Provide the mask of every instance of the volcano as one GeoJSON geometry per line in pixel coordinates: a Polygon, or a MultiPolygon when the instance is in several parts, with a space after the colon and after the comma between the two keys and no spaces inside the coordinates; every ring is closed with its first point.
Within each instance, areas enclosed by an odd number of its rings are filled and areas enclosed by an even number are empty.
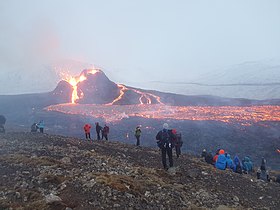
{"type": "Polygon", "coordinates": [[[161,103],[159,97],[155,95],[150,92],[130,87],[125,87],[127,86],[121,84],[117,84],[113,82],[106,76],[104,72],[98,69],[84,69],[79,76],[60,81],[55,89],[52,93],[53,96],[58,97],[65,100],[65,103],[82,104],[124,105],[137,104],[152,104],[161,103]]]}
{"type": "Polygon", "coordinates": [[[61,103],[84,104],[113,105],[126,105],[149,104],[164,104],[174,106],[238,106],[261,105],[276,105],[280,104],[280,100],[275,99],[273,100],[253,100],[238,98],[226,98],[206,95],[202,96],[189,96],[170,93],[165,93],[152,90],[147,90],[126,86],[123,84],[116,84],[108,78],[102,70],[98,69],[86,69],[81,72],[79,76],[68,78],[59,82],[57,86],[50,94],[54,101],[58,101],[61,103]]]}
{"type": "MultiPolygon", "coordinates": [[[[254,100],[238,98],[226,98],[214,96],[184,95],[166,93],[153,90],[145,90],[114,83],[99,69],[85,69],[78,76],[66,78],[58,83],[57,87],[52,92],[6,96],[0,96],[0,115],[4,115],[7,120],[6,126],[8,131],[27,131],[33,123],[43,119],[46,123],[46,132],[51,133],[81,137],[82,129],[84,124],[97,122],[110,124],[110,137],[118,140],[135,136],[129,132],[133,131],[137,125],[144,125],[142,140],[147,145],[154,145],[150,138],[156,135],[156,130],[161,129],[163,122],[168,122],[173,128],[178,128],[187,139],[184,151],[188,150],[198,152],[203,148],[219,148],[224,145],[231,149],[231,153],[239,153],[249,155],[257,159],[279,147],[280,100],[254,100]],[[259,152],[255,155],[255,148],[250,145],[259,145],[259,152]],[[237,142],[243,146],[236,147],[237,142]]],[[[275,167],[279,166],[275,156],[271,152],[271,163],[275,167]]]]}
{"type": "Polygon", "coordinates": [[[99,70],[86,69],[82,71],[78,77],[72,77],[67,81],[64,80],[60,81],[55,89],[52,93],[53,95],[62,97],[65,99],[65,103],[70,102],[80,104],[106,104],[112,101],[117,98],[120,93],[118,85],[113,82],[105,75],[103,71],[99,70]]]}

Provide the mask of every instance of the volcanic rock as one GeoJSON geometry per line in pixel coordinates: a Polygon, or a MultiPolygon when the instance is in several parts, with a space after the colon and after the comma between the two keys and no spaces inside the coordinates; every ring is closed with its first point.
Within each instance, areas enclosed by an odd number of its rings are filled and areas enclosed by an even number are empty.
{"type": "Polygon", "coordinates": [[[114,99],[118,97],[120,93],[118,87],[115,83],[108,79],[108,77],[102,71],[98,71],[94,74],[87,74],[87,70],[84,70],[81,74],[82,76],[82,74],[86,75],[87,79],[77,84],[78,89],[78,93],[83,94],[83,98],[82,96],[78,101],[78,103],[85,104],[104,104],[112,102],[114,99]]]}
{"type": "Polygon", "coordinates": [[[72,93],[73,89],[71,85],[66,81],[63,80],[59,82],[55,89],[51,92],[53,96],[54,97],[59,98],[63,101],[65,102],[63,103],[67,103],[71,102],[72,93]]]}
{"type": "Polygon", "coordinates": [[[241,175],[233,173],[229,170],[219,171],[201,160],[190,155],[184,154],[178,159],[174,158],[174,167],[165,172],[162,167],[160,153],[157,149],[146,147],[139,147],[118,142],[106,141],[87,141],[76,138],[42,134],[22,133],[7,133],[0,136],[0,178],[0,209],[64,209],[82,210],[95,209],[249,209],[280,209],[280,185],[276,183],[269,183],[259,182],[254,176],[247,174],[241,175]]]}

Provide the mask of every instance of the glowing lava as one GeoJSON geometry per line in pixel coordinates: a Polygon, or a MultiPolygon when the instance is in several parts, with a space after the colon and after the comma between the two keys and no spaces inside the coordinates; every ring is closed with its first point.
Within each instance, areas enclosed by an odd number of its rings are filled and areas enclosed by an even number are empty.
{"type": "Polygon", "coordinates": [[[127,89],[124,85],[120,84],[118,84],[118,86],[120,89],[120,95],[110,103],[106,104],[107,105],[112,105],[116,102],[122,99],[122,98],[125,93],[125,92],[127,89]]]}
{"type": "Polygon", "coordinates": [[[49,111],[56,111],[68,114],[73,114],[99,118],[103,118],[107,122],[112,122],[119,121],[125,118],[133,117],[137,117],[157,119],[191,120],[194,121],[218,121],[226,123],[237,123],[247,127],[253,124],[253,123],[271,121],[280,122],[280,106],[249,106],[245,107],[229,106],[217,106],[213,107],[209,106],[168,106],[161,104],[117,105],[108,106],[100,105],[95,105],[91,104],[70,106],[67,104],[62,104],[58,105],[53,105],[46,108],[49,111]]]}
{"type": "Polygon", "coordinates": [[[63,79],[66,81],[72,86],[73,90],[72,92],[71,103],[73,104],[77,103],[75,102],[82,97],[83,97],[83,93],[81,92],[79,96],[78,91],[78,86],[77,88],[78,83],[83,81],[87,79],[87,75],[90,74],[94,74],[100,71],[101,70],[93,69],[89,69],[91,70],[87,70],[83,71],[81,75],[77,77],[72,77],[71,75],[69,79],[63,79]]]}
{"type": "Polygon", "coordinates": [[[160,99],[160,97],[150,93],[146,93],[132,88],[129,88],[122,84],[118,84],[118,86],[120,89],[120,95],[110,103],[106,104],[107,105],[114,105],[114,104],[122,99],[126,91],[130,90],[140,95],[139,99],[138,99],[140,104],[152,104],[152,98],[154,98],[159,104],[163,104],[160,99]]]}

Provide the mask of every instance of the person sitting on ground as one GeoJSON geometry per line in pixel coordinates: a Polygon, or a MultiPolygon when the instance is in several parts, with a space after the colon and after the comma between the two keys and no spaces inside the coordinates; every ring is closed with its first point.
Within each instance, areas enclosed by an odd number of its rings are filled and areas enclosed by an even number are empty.
{"type": "Polygon", "coordinates": [[[266,181],[270,181],[270,179],[268,171],[266,168],[266,161],[264,157],[262,157],[262,160],[260,168],[257,170],[257,179],[260,179],[266,181]]]}
{"type": "Polygon", "coordinates": [[[213,154],[212,156],[211,152],[207,152],[206,149],[203,149],[202,154],[201,152],[201,157],[204,158],[205,162],[209,164],[213,165],[213,154]]]}
{"type": "Polygon", "coordinates": [[[232,160],[230,154],[226,153],[225,155],[226,159],[226,168],[233,169],[234,167],[233,161],[232,160]]]}
{"type": "Polygon", "coordinates": [[[202,154],[201,152],[201,157],[204,158],[205,158],[207,154],[206,149],[203,149],[202,154]]]}
{"type": "Polygon", "coordinates": [[[215,165],[216,162],[218,158],[220,149],[219,148],[216,152],[215,156],[213,158],[213,164],[215,165]]]}
{"type": "Polygon", "coordinates": [[[219,152],[219,154],[216,162],[215,165],[216,168],[221,170],[225,170],[226,168],[227,160],[225,156],[225,153],[223,149],[222,148],[219,152]]]}
{"type": "Polygon", "coordinates": [[[238,156],[237,155],[234,157],[233,164],[233,171],[236,173],[242,174],[242,164],[238,156]]]}
{"type": "Polygon", "coordinates": [[[37,132],[38,128],[38,127],[37,123],[33,123],[31,126],[31,132],[37,132]]]}
{"type": "Polygon", "coordinates": [[[246,173],[252,173],[253,171],[253,164],[249,157],[247,156],[245,156],[244,160],[242,162],[243,167],[243,171],[246,173]]]}

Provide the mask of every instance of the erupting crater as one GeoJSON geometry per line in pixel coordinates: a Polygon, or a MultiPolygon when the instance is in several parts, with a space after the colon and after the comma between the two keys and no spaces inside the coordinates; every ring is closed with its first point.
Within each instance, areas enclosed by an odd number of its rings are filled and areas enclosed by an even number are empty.
{"type": "Polygon", "coordinates": [[[204,98],[199,100],[202,105],[177,106],[174,94],[163,93],[152,91],[142,90],[126,86],[122,84],[116,84],[107,78],[103,71],[99,69],[87,69],[82,71],[80,75],[75,77],[69,77],[60,82],[52,94],[61,97],[65,99],[65,103],[61,104],[53,105],[46,107],[45,110],[92,117],[95,118],[102,118],[107,122],[112,122],[119,121],[125,118],[136,117],[159,119],[190,120],[197,121],[219,121],[227,123],[238,123],[244,125],[251,125],[252,123],[270,121],[280,121],[280,106],[262,105],[254,105],[233,106],[231,99],[219,99],[223,102],[229,105],[215,105],[209,106],[204,98]],[[170,101],[175,101],[174,104],[162,103],[168,99],[170,101]]]}
{"type": "Polygon", "coordinates": [[[146,91],[142,91],[138,89],[134,88],[128,87],[122,84],[116,84],[110,80],[108,78],[101,69],[87,69],[83,70],[79,76],[68,76],[61,82],[53,92],[54,95],[61,95],[62,93],[68,95],[71,99],[65,102],[75,104],[93,104],[116,105],[142,104],[151,104],[162,103],[159,96],[153,94],[146,91]],[[66,87],[65,82],[68,83],[68,87],[66,87]],[[69,89],[72,91],[69,94],[69,89]]]}

